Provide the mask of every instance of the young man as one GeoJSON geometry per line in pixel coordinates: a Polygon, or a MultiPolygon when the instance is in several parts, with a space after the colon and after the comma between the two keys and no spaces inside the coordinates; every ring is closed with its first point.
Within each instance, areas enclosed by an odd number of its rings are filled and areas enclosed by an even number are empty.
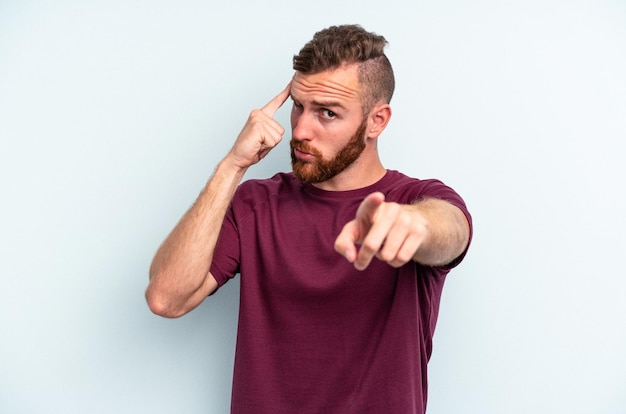
{"type": "Polygon", "coordinates": [[[322,29],[294,58],[295,75],[285,89],[260,110],[253,110],[236,141],[194,204],[162,244],[153,260],[146,297],[152,312],[169,318],[187,313],[239,272],[241,276],[241,299],[232,396],[232,413],[424,413],[427,391],[426,369],[445,276],[464,257],[471,237],[471,219],[462,199],[451,189],[437,180],[417,180],[383,167],[377,151],[377,139],[390,121],[394,79],[391,65],[384,54],[385,38],[351,25],[322,29]],[[241,182],[248,167],[258,162],[281,141],[284,130],[272,117],[290,96],[293,102],[291,152],[293,173],[278,173],[272,179],[241,182]]]}

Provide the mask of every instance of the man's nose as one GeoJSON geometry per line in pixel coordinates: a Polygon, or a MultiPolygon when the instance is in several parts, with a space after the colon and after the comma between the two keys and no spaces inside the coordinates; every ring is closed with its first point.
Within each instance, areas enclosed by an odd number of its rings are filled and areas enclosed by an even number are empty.
{"type": "Polygon", "coordinates": [[[304,113],[297,114],[293,115],[291,120],[292,128],[292,135],[293,139],[300,140],[310,140],[313,138],[312,127],[312,115],[304,113]]]}

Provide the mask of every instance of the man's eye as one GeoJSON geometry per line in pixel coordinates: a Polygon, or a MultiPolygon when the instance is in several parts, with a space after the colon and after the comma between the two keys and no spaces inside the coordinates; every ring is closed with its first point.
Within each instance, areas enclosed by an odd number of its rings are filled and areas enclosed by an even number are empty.
{"type": "Polygon", "coordinates": [[[325,109],[321,111],[325,118],[332,118],[336,117],[336,115],[333,111],[325,109]]]}

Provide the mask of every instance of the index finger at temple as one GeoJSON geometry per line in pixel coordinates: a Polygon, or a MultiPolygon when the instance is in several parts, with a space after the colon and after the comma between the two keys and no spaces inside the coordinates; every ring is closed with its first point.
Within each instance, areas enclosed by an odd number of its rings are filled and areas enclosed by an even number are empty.
{"type": "Polygon", "coordinates": [[[277,95],[260,110],[269,116],[273,117],[276,112],[284,103],[290,95],[291,82],[277,95]]]}

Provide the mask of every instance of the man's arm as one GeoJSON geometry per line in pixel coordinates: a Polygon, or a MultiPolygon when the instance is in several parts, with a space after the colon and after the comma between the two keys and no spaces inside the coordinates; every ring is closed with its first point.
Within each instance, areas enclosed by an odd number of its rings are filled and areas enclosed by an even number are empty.
{"type": "Polygon", "coordinates": [[[409,205],[384,202],[384,194],[374,193],[366,197],[359,207],[355,219],[346,224],[335,242],[335,249],[359,270],[364,270],[375,256],[395,267],[399,267],[412,260],[425,265],[436,266],[449,264],[466,250],[469,240],[469,224],[463,212],[457,207],[443,200],[428,198],[409,205]]]}
{"type": "Polygon", "coordinates": [[[179,317],[196,307],[217,288],[218,284],[210,272],[213,255],[223,221],[232,198],[248,167],[258,162],[281,141],[285,129],[272,118],[289,96],[290,84],[284,90],[261,109],[252,111],[246,123],[229,153],[219,164],[215,172],[193,205],[180,220],[159,248],[153,260],[150,270],[150,280],[146,293],[146,299],[151,310],[156,314],[166,317],[179,317]]]}

